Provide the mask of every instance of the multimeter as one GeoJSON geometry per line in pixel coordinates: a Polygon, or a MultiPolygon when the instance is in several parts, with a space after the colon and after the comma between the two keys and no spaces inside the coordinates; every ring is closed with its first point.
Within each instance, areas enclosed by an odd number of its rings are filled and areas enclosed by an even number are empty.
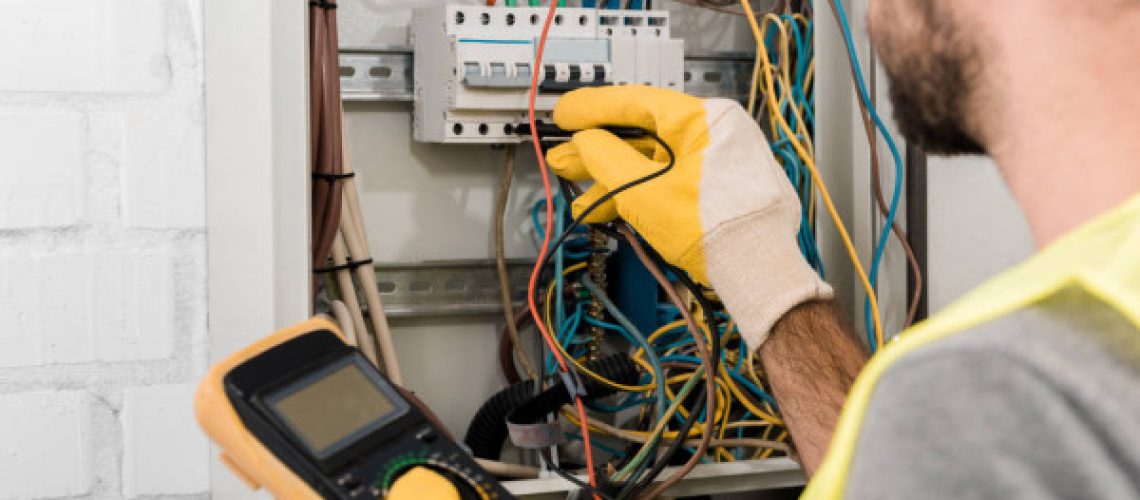
{"type": "Polygon", "coordinates": [[[452,482],[459,498],[511,498],[510,494],[414,406],[408,402],[358,350],[346,344],[338,328],[328,320],[315,318],[265,338],[212,367],[198,389],[195,402],[197,418],[204,430],[222,448],[221,460],[252,488],[264,487],[278,498],[297,499],[327,498],[342,499],[383,498],[402,476],[417,468],[416,475],[433,474],[452,482]]]}

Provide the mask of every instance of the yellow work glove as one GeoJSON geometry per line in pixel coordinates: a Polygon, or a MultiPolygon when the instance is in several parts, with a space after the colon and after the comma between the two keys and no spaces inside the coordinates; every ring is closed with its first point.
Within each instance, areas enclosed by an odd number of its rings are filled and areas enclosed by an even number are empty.
{"type": "Polygon", "coordinates": [[[547,162],[557,175],[572,181],[594,180],[594,185],[573,203],[574,217],[612,189],[662,169],[669,159],[665,151],[641,140],[627,142],[598,127],[609,126],[638,127],[656,133],[675,153],[675,166],[667,174],[622,192],[596,209],[584,220],[589,223],[607,222],[620,216],[632,225],[667,261],[687,271],[697,281],[712,285],[738,323],[748,345],[754,349],[763,344],[775,322],[795,306],[809,300],[831,298],[834,292],[805,261],[796,242],[802,214],[798,197],[756,123],[738,103],[723,99],[704,100],[674,91],[644,86],[616,86],[575,90],[562,97],[554,108],[554,122],[563,129],[578,130],[571,141],[548,151],[547,162]]]}

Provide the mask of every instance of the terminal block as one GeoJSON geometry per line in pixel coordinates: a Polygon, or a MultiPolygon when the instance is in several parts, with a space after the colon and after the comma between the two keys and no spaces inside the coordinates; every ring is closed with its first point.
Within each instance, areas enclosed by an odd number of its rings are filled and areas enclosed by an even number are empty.
{"type": "Polygon", "coordinates": [[[414,73],[414,134],[417,141],[437,143],[509,143],[524,140],[514,133],[516,125],[526,121],[529,86],[537,72],[539,85],[536,106],[541,119],[547,119],[558,97],[564,93],[582,87],[641,84],[684,91],[684,41],[670,38],[669,12],[661,11],[559,8],[553,18],[540,69],[533,67],[537,45],[548,9],[524,7],[491,7],[467,5],[442,5],[414,9],[412,39],[415,54],[414,73]]]}

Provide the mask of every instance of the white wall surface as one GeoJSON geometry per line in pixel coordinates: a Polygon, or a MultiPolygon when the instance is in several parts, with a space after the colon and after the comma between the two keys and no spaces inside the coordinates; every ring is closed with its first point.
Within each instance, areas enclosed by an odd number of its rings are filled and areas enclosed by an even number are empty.
{"type": "Polygon", "coordinates": [[[930,309],[934,314],[978,285],[1029,256],[1034,252],[1034,240],[1022,213],[1013,200],[993,162],[985,158],[932,158],[928,168],[929,277],[930,309]]]}
{"type": "Polygon", "coordinates": [[[130,498],[148,496],[199,498],[209,487],[207,445],[192,419],[190,393],[206,359],[204,134],[201,0],[2,0],[0,24],[0,184],[0,498],[130,498]]]}

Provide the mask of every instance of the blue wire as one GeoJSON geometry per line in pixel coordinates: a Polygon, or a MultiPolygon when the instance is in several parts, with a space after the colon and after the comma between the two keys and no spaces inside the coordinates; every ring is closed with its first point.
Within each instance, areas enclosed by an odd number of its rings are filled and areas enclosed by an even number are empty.
{"type": "MultiPolygon", "coordinates": [[[[894,189],[883,231],[876,246],[869,278],[872,289],[877,285],[877,275],[891,233],[890,229],[896,219],[901,193],[904,172],[901,155],[897,146],[870,99],[858,56],[854,49],[855,46],[844,8],[838,0],[828,0],[833,3],[847,46],[848,53],[856,76],[856,81],[860,97],[863,101],[877,128],[882,135],[889,148],[895,164],[896,175],[894,181],[894,189]]],[[[869,296],[865,301],[865,327],[872,354],[878,350],[874,337],[874,328],[869,296]]]]}
{"type": "Polygon", "coordinates": [[[726,370],[732,378],[766,401],[766,402],[775,407],[776,403],[773,397],[758,387],[741,374],[733,370],[726,370]]]}

